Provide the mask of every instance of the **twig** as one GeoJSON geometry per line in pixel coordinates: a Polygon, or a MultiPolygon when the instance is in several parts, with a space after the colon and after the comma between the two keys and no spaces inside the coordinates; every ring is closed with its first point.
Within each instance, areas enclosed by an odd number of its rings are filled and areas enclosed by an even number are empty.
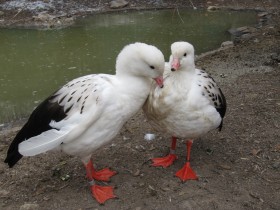
{"type": "Polygon", "coordinates": [[[184,22],[181,16],[180,15],[178,8],[176,8],[177,12],[177,13],[179,17],[182,22],[183,24],[184,22]]]}
{"type": "Polygon", "coordinates": [[[188,1],[191,3],[191,4],[193,8],[193,9],[197,9],[196,8],[191,0],[188,1]]]}
{"type": "Polygon", "coordinates": [[[13,20],[21,11],[22,13],[23,8],[19,10],[12,18],[13,20]]]}

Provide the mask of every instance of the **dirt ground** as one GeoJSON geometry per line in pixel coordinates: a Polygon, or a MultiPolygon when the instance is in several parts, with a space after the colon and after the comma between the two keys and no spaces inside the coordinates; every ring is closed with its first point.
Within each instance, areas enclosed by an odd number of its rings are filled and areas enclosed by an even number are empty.
{"type": "MultiPolygon", "coordinates": [[[[24,158],[13,168],[8,168],[3,162],[8,147],[13,138],[22,125],[22,122],[17,122],[0,131],[0,209],[66,209],[70,210],[103,209],[143,210],[158,209],[188,209],[209,209],[233,210],[242,209],[280,209],[280,71],[280,30],[279,7],[280,1],[275,0],[261,1],[250,0],[242,1],[211,0],[209,1],[193,1],[196,7],[206,8],[210,5],[237,8],[261,9],[269,12],[271,16],[268,22],[256,31],[252,36],[234,41],[236,45],[200,56],[196,63],[198,67],[205,68],[217,80],[227,99],[228,107],[222,132],[213,131],[194,141],[192,152],[192,167],[198,174],[199,180],[182,183],[174,175],[184,164],[186,153],[184,139],[180,140],[176,152],[179,158],[172,166],[166,169],[150,167],[150,158],[166,155],[169,150],[170,136],[160,133],[156,133],[156,139],[152,141],[143,140],[145,133],[154,132],[145,119],[141,111],[128,122],[111,144],[94,153],[94,161],[98,169],[108,166],[119,172],[112,179],[110,185],[116,186],[115,193],[119,199],[111,199],[101,206],[92,197],[86,180],[84,167],[79,159],[61,154],[45,154],[30,158],[24,158]]],[[[166,7],[181,6],[186,2],[190,6],[190,1],[135,1],[130,1],[128,8],[149,8],[162,6],[155,3],[164,2],[166,7]]],[[[17,12],[5,13],[4,22],[10,25],[9,21],[17,12]]],[[[14,18],[31,20],[30,13],[21,13],[14,18]]],[[[80,1],[75,2],[92,3],[102,2],[107,7],[106,1],[80,1]]]]}

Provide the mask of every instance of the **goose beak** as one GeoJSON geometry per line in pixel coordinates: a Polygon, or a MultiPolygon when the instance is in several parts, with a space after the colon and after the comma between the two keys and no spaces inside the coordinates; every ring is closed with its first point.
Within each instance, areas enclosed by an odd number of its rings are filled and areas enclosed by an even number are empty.
{"type": "Polygon", "coordinates": [[[160,88],[163,88],[164,84],[163,86],[163,76],[158,76],[160,77],[154,78],[154,79],[160,88]]]}
{"type": "Polygon", "coordinates": [[[180,67],[180,60],[177,58],[173,58],[171,65],[171,71],[175,71],[179,69],[180,67]]]}

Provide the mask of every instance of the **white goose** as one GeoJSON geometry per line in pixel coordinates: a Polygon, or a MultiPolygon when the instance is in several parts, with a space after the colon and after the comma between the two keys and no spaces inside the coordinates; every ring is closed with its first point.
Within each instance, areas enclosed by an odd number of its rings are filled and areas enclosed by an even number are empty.
{"type": "Polygon", "coordinates": [[[142,107],[149,93],[153,78],[161,87],[163,83],[162,75],[164,70],[164,57],[160,50],[153,46],[142,43],[136,43],[125,46],[116,59],[116,75],[100,74],[94,74],[85,76],[72,80],[40,104],[33,112],[27,122],[18,133],[9,148],[5,162],[11,167],[17,163],[23,156],[33,156],[51,150],[59,150],[67,154],[79,156],[84,164],[91,187],[92,195],[99,203],[103,203],[107,200],[115,197],[112,186],[102,186],[95,184],[94,180],[108,181],[116,172],[107,168],[100,171],[95,171],[91,159],[92,152],[111,141],[118,133],[124,123],[142,107]]]}
{"type": "Polygon", "coordinates": [[[146,102],[143,109],[150,123],[159,131],[172,135],[172,142],[169,156],[161,158],[153,158],[153,166],[169,167],[177,157],[175,154],[176,142],[177,138],[183,138],[188,139],[187,144],[187,161],[183,168],[175,174],[183,181],[190,179],[198,179],[195,173],[190,166],[190,153],[193,140],[213,129],[218,128],[221,130],[224,116],[226,111],[226,101],[222,92],[212,77],[208,75],[205,71],[201,70],[195,68],[194,57],[194,48],[189,42],[176,42],[171,45],[172,53],[170,57],[170,63],[165,70],[164,77],[164,88],[160,89],[154,85],[146,102]]]}

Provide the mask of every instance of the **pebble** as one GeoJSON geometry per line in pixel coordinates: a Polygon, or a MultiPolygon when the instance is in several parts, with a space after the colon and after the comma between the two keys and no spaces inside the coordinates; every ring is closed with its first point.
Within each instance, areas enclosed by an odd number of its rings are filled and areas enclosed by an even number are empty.
{"type": "Polygon", "coordinates": [[[222,43],[221,46],[222,47],[232,47],[234,45],[233,41],[226,41],[222,43]]]}
{"type": "Polygon", "coordinates": [[[136,172],[133,173],[133,176],[139,176],[141,171],[138,169],[137,168],[136,172]]]}
{"type": "Polygon", "coordinates": [[[157,195],[157,191],[150,185],[148,187],[150,195],[152,196],[156,196],[157,195]]]}
{"type": "Polygon", "coordinates": [[[150,141],[154,140],[155,138],[155,134],[147,133],[146,133],[144,137],[145,140],[150,141]]]}
{"type": "Polygon", "coordinates": [[[273,163],[272,167],[275,169],[280,169],[280,162],[277,162],[273,163]]]}
{"type": "Polygon", "coordinates": [[[123,8],[124,7],[128,5],[129,3],[127,1],[123,0],[116,0],[112,1],[108,4],[110,4],[110,8],[113,9],[123,8]]]}
{"type": "Polygon", "coordinates": [[[0,197],[6,197],[10,192],[6,190],[0,190],[0,197]]]}
{"type": "Polygon", "coordinates": [[[2,11],[0,11],[0,16],[3,16],[4,14],[4,12],[2,11]]]}
{"type": "Polygon", "coordinates": [[[130,140],[130,138],[125,136],[123,136],[123,140],[130,140]]]}
{"type": "Polygon", "coordinates": [[[220,8],[216,6],[210,6],[206,9],[209,11],[213,11],[221,9],[220,8]]]}
{"type": "Polygon", "coordinates": [[[145,186],[145,183],[144,182],[140,182],[139,185],[139,187],[141,187],[145,186]]]}
{"type": "Polygon", "coordinates": [[[23,204],[21,207],[20,205],[20,210],[35,210],[39,209],[39,205],[38,204],[30,203],[27,203],[23,204]]]}
{"type": "Polygon", "coordinates": [[[218,166],[222,169],[229,170],[231,170],[231,167],[229,165],[221,164],[218,166]]]}
{"type": "Polygon", "coordinates": [[[136,144],[135,149],[141,152],[145,151],[146,150],[144,146],[142,145],[137,145],[136,144]]]}

